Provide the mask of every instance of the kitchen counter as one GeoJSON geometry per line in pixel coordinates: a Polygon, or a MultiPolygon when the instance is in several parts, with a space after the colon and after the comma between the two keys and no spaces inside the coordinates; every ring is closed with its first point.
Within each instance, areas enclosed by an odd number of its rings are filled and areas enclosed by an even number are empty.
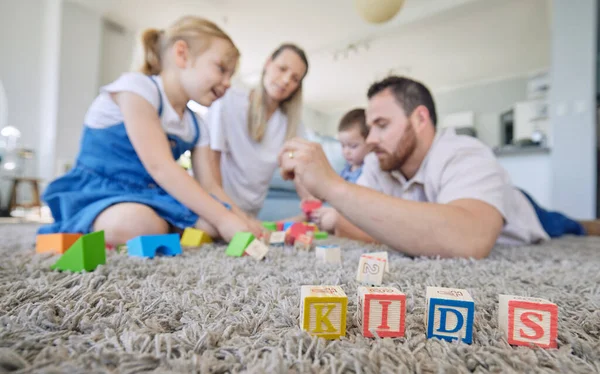
{"type": "Polygon", "coordinates": [[[539,154],[548,154],[552,151],[549,147],[541,146],[505,146],[501,147],[497,147],[493,150],[496,156],[500,157],[505,156],[530,155],[539,154]]]}

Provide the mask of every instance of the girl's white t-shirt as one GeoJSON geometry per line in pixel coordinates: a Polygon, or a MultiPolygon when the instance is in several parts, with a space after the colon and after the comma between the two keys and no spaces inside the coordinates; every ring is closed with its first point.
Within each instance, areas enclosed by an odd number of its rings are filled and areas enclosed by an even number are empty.
{"type": "MultiPolygon", "coordinates": [[[[259,213],[268,192],[270,181],[278,165],[277,157],[284,143],[287,130],[287,117],[278,108],[268,121],[265,135],[260,143],[254,141],[250,136],[248,130],[248,117],[250,91],[239,88],[230,88],[222,98],[213,103],[207,112],[205,117],[210,133],[210,145],[212,149],[221,152],[221,171],[224,190],[240,208],[250,214],[255,216],[259,213]]],[[[304,136],[303,126],[299,126],[297,136],[304,136]]]]}
{"type": "MultiPolygon", "coordinates": [[[[117,80],[101,88],[100,93],[89,108],[85,117],[85,125],[92,128],[107,128],[124,122],[124,118],[120,109],[110,96],[111,93],[124,92],[129,92],[137,94],[146,100],[158,111],[160,103],[158,88],[152,81],[150,77],[138,72],[123,73],[117,80]]],[[[170,103],[164,91],[162,80],[160,76],[152,76],[159,88],[162,99],[162,114],[160,118],[162,127],[167,134],[174,135],[187,142],[193,142],[196,132],[192,116],[195,116],[198,123],[200,135],[195,147],[208,146],[209,142],[209,130],[201,117],[186,109],[182,119],[170,103]]]]}

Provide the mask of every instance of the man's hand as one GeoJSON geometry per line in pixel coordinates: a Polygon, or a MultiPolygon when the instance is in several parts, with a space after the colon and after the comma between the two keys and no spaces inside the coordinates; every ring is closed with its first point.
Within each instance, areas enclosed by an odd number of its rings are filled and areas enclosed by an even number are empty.
{"type": "Polygon", "coordinates": [[[295,138],[285,143],[279,155],[279,164],[282,176],[286,180],[295,180],[303,186],[310,194],[318,199],[327,200],[327,193],[330,192],[332,184],[343,182],[343,180],[332,168],[320,144],[308,141],[299,138],[295,138]]]}
{"type": "Polygon", "coordinates": [[[328,232],[333,233],[336,227],[338,221],[339,215],[337,211],[333,208],[329,207],[322,207],[312,212],[311,217],[314,223],[318,226],[320,230],[328,232]]]}

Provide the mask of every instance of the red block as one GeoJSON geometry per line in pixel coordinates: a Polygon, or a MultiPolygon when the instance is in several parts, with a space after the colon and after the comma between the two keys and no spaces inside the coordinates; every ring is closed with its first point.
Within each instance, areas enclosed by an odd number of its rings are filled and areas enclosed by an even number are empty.
{"type": "Polygon", "coordinates": [[[362,332],[365,337],[374,337],[373,329],[379,337],[403,337],[405,332],[406,298],[405,294],[392,287],[358,287],[359,320],[362,332]]]}
{"type": "Polygon", "coordinates": [[[499,327],[505,332],[505,336],[509,344],[513,345],[528,346],[535,345],[541,348],[557,348],[558,313],[558,309],[557,305],[546,300],[542,299],[508,295],[499,295],[499,327]]]}
{"type": "Polygon", "coordinates": [[[302,201],[301,207],[302,211],[308,216],[315,210],[322,207],[322,202],[318,200],[307,200],[303,202],[302,201]]]}

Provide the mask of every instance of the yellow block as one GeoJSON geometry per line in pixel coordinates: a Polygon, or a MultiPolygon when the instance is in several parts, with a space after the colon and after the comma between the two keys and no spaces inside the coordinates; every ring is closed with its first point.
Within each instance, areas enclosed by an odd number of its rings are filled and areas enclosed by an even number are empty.
{"type": "Polygon", "coordinates": [[[193,228],[186,228],[183,234],[181,239],[180,244],[185,247],[198,247],[204,244],[212,243],[212,239],[204,231],[193,228]]]}
{"type": "Polygon", "coordinates": [[[317,286],[305,285],[301,287],[301,326],[303,330],[320,337],[327,339],[336,339],[345,336],[347,307],[348,300],[347,296],[340,286],[317,286]]]}

